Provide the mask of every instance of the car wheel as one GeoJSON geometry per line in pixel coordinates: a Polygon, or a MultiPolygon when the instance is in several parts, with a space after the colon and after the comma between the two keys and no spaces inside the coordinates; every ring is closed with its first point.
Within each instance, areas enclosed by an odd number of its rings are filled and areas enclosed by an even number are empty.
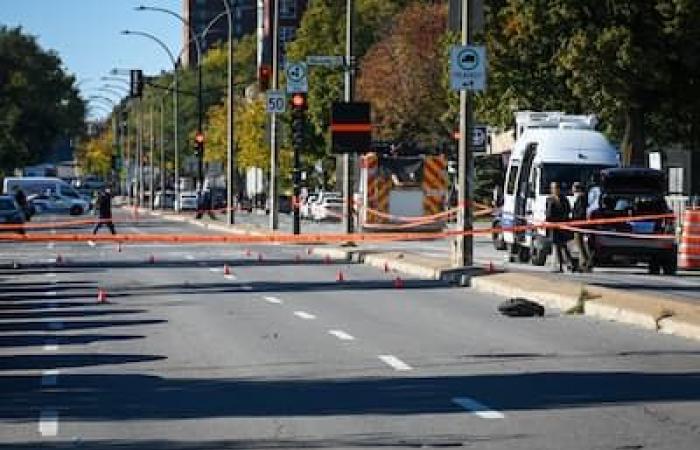
{"type": "MultiPolygon", "coordinates": [[[[500,251],[507,249],[507,244],[505,241],[504,236],[502,231],[494,231],[492,234],[492,238],[493,244],[495,249],[500,251]]],[[[500,221],[495,221],[492,225],[493,228],[500,228],[501,226],[500,221]]]]}
{"type": "Polygon", "coordinates": [[[530,260],[531,264],[535,266],[545,266],[547,258],[547,254],[541,250],[540,250],[535,247],[531,251],[530,260]]]}
{"type": "Polygon", "coordinates": [[[648,269],[649,274],[656,275],[660,274],[661,267],[660,262],[659,264],[658,260],[654,259],[655,260],[650,261],[648,269]]]}
{"type": "Polygon", "coordinates": [[[663,274],[666,275],[675,275],[677,271],[677,259],[675,255],[672,255],[666,260],[662,266],[663,274]]]}
{"type": "Polygon", "coordinates": [[[528,247],[520,246],[518,251],[517,258],[518,256],[518,261],[522,263],[526,263],[530,261],[530,259],[531,253],[529,248],[528,247]]]}
{"type": "Polygon", "coordinates": [[[74,216],[79,215],[81,215],[83,212],[83,208],[77,205],[74,205],[70,208],[69,213],[69,214],[74,216]]]}

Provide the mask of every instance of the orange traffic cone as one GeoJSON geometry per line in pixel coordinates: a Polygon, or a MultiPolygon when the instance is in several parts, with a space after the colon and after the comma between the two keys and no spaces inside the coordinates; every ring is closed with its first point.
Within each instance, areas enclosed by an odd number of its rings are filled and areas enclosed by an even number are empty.
{"type": "Polygon", "coordinates": [[[394,288],[398,289],[402,289],[404,286],[404,282],[398,275],[394,281],[394,288]]]}
{"type": "Polygon", "coordinates": [[[107,292],[105,289],[99,288],[98,287],[97,296],[97,302],[100,303],[106,303],[107,301],[107,292]]]}
{"type": "Polygon", "coordinates": [[[336,280],[337,282],[341,282],[345,281],[343,272],[341,271],[343,270],[339,270],[337,271],[336,280]]]}
{"type": "Polygon", "coordinates": [[[229,264],[224,264],[223,269],[224,276],[225,275],[230,275],[231,273],[230,269],[228,265],[229,264]]]}

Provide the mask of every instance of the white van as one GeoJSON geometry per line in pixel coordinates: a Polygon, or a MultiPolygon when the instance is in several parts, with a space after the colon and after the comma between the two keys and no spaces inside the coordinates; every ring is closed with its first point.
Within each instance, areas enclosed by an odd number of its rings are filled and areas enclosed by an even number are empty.
{"type": "Polygon", "coordinates": [[[13,195],[16,187],[20,187],[29,200],[38,199],[33,203],[36,210],[44,210],[58,212],[67,212],[73,215],[80,215],[90,210],[90,202],[85,199],[69,184],[59,178],[53,177],[5,177],[3,184],[3,192],[9,195],[13,195]]]}
{"type": "MultiPolygon", "coordinates": [[[[574,182],[588,183],[592,174],[606,168],[619,167],[619,153],[600,132],[594,131],[597,121],[594,116],[573,116],[558,112],[521,112],[516,114],[517,138],[510,158],[503,191],[503,205],[501,214],[494,225],[506,228],[544,222],[546,214],[546,200],[551,182],[559,182],[563,193],[572,196],[571,189],[574,182]]],[[[527,231],[505,231],[499,236],[494,236],[494,243],[509,250],[511,257],[523,262],[531,261],[535,265],[544,265],[551,250],[551,242],[546,237],[546,229],[527,231]]]]}

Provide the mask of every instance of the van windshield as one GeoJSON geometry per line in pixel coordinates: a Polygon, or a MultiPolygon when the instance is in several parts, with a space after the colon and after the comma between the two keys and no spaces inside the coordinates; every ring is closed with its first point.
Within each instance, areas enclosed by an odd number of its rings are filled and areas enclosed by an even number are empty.
{"type": "Polygon", "coordinates": [[[544,164],[541,169],[540,182],[540,194],[547,195],[550,193],[550,184],[553,182],[558,182],[561,188],[562,193],[570,196],[573,183],[578,181],[585,185],[589,184],[592,174],[597,173],[604,169],[612,167],[607,165],[592,165],[570,164],[544,164]]]}

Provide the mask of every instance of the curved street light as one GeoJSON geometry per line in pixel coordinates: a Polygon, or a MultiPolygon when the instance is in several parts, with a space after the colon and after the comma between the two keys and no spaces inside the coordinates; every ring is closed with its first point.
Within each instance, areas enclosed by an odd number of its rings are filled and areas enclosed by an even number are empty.
{"type": "Polygon", "coordinates": [[[96,91],[98,91],[108,93],[116,96],[121,99],[125,96],[124,92],[113,89],[106,86],[102,86],[96,89],[96,91]]]}
{"type": "MultiPolygon", "coordinates": [[[[140,31],[123,30],[120,34],[127,35],[132,35],[141,36],[151,40],[158,44],[167,54],[173,66],[174,85],[173,92],[173,102],[174,126],[173,137],[174,141],[175,189],[176,206],[179,202],[180,169],[179,164],[179,126],[178,85],[178,62],[169,48],[164,42],[152,34],[140,31]]],[[[118,74],[118,69],[113,69],[111,73],[118,74]]]]}
{"type": "Polygon", "coordinates": [[[127,87],[130,86],[130,82],[126,79],[115,76],[103,76],[99,78],[102,81],[116,81],[124,83],[127,87]]]}
{"type": "MultiPolygon", "coordinates": [[[[197,134],[202,133],[203,123],[202,73],[202,52],[200,39],[198,39],[193,27],[191,23],[181,15],[171,10],[165,8],[141,5],[133,8],[138,11],[153,11],[167,14],[181,21],[183,25],[187,27],[194,38],[195,48],[197,55],[198,111],[198,119],[197,134]]],[[[202,189],[204,185],[203,164],[203,154],[200,154],[198,164],[198,178],[202,189]]]]}
{"type": "Polygon", "coordinates": [[[130,90],[126,87],[122,85],[119,85],[107,83],[101,86],[104,88],[108,88],[116,91],[121,93],[121,95],[128,95],[130,90]]]}

